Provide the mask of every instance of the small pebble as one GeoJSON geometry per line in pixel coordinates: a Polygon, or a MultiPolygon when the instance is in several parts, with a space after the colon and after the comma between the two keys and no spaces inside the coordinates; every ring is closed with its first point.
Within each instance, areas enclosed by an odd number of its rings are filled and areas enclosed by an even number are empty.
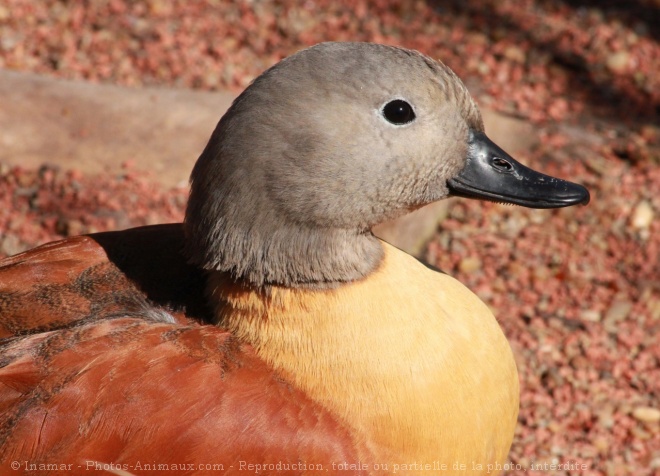
{"type": "Polygon", "coordinates": [[[633,305],[630,301],[615,301],[610,307],[607,311],[604,318],[606,322],[613,323],[619,322],[625,319],[629,314],[632,309],[633,305]]]}
{"type": "Polygon", "coordinates": [[[616,74],[621,74],[625,72],[628,68],[630,60],[630,53],[626,51],[623,51],[611,54],[607,59],[605,64],[610,71],[616,74]]]}
{"type": "Polygon", "coordinates": [[[513,45],[508,47],[504,50],[504,57],[512,61],[519,63],[525,63],[526,59],[526,54],[524,50],[517,46],[513,45]]]}
{"type": "Polygon", "coordinates": [[[638,407],[633,410],[632,415],[636,420],[647,423],[655,423],[660,422],[660,409],[655,408],[651,407],[638,407]]]}
{"type": "Polygon", "coordinates": [[[580,318],[585,321],[594,322],[600,322],[602,318],[602,314],[599,311],[595,310],[585,310],[580,313],[580,318]]]}
{"type": "Polygon", "coordinates": [[[632,214],[631,225],[636,229],[646,229],[650,226],[654,219],[654,211],[649,202],[645,200],[641,200],[635,207],[632,214]]]}
{"type": "Polygon", "coordinates": [[[459,270],[463,273],[471,273],[480,269],[481,267],[481,261],[476,257],[467,257],[462,259],[459,266],[459,270]]]}

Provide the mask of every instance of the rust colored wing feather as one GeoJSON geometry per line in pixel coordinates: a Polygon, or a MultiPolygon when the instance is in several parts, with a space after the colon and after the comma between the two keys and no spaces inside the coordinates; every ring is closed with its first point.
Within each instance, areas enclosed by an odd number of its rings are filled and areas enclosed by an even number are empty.
{"type": "Polygon", "coordinates": [[[158,464],[187,469],[173,474],[207,474],[212,466],[228,474],[244,474],[248,464],[290,465],[282,474],[304,474],[306,465],[321,464],[332,473],[332,462],[356,461],[357,457],[349,435],[330,415],[274,374],[248,347],[239,343],[225,331],[212,326],[188,326],[149,322],[139,319],[121,318],[93,323],[73,328],[10,339],[3,344],[0,374],[0,467],[15,461],[43,464],[54,462],[73,465],[76,474],[93,462],[116,465],[132,473],[141,474],[145,464],[158,464]]]}
{"type": "Polygon", "coordinates": [[[189,319],[204,323],[210,315],[204,296],[204,277],[201,271],[187,264],[180,252],[183,246],[183,231],[180,223],[143,227],[117,232],[110,232],[72,238],[48,244],[0,261],[0,338],[53,330],[118,315],[145,314],[145,308],[155,312],[165,311],[184,324],[189,319]]]}
{"type": "Polygon", "coordinates": [[[222,329],[205,324],[210,315],[203,296],[204,276],[180,255],[184,237],[180,223],[77,237],[49,244],[0,261],[0,402],[0,474],[10,474],[10,462],[19,461],[24,474],[78,474],[96,462],[106,469],[121,469],[133,474],[153,474],[153,464],[168,465],[171,474],[213,474],[244,474],[250,464],[281,464],[277,474],[302,474],[310,471],[306,464],[321,464],[333,474],[332,462],[357,461],[357,450],[347,431],[331,415],[277,375],[252,350],[222,329]],[[71,465],[47,471],[38,465],[54,464],[71,465]]]}

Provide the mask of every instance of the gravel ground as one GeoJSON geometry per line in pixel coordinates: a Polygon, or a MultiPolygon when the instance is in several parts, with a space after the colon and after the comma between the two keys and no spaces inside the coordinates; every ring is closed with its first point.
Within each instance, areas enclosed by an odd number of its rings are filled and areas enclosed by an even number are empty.
{"type": "MultiPolygon", "coordinates": [[[[492,307],[511,342],[518,361],[522,391],[520,422],[510,457],[513,467],[506,474],[660,475],[660,218],[660,90],[659,1],[570,2],[557,0],[375,1],[179,1],[156,0],[72,2],[5,0],[0,5],[0,67],[131,85],[151,84],[209,89],[240,89],[270,64],[302,47],[324,40],[365,40],[404,45],[442,59],[463,77],[483,105],[529,120],[538,126],[541,144],[521,159],[548,172],[588,185],[593,195],[590,206],[553,211],[540,211],[460,200],[451,201],[449,215],[428,247],[427,258],[471,287],[492,307]]],[[[9,168],[0,164],[0,255],[8,255],[62,236],[182,219],[186,190],[161,190],[150,177],[137,174],[128,163],[119,177],[85,176],[75,170],[9,168]]]]}

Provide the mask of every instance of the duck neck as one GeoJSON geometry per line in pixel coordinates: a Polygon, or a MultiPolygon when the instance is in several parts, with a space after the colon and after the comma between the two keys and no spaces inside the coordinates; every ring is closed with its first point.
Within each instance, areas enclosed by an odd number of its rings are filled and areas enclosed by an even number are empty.
{"type": "Polygon", "coordinates": [[[240,220],[228,220],[224,223],[208,222],[204,225],[196,226],[186,223],[186,253],[194,263],[206,269],[227,273],[235,280],[256,288],[268,287],[275,284],[289,288],[320,289],[334,288],[344,283],[361,280],[377,269],[383,258],[383,250],[378,241],[369,231],[363,232],[338,228],[322,228],[306,227],[268,216],[261,216],[249,224],[244,217],[240,220]],[[212,223],[213,230],[206,229],[212,223]],[[260,230],[270,230],[267,234],[260,230]]]}

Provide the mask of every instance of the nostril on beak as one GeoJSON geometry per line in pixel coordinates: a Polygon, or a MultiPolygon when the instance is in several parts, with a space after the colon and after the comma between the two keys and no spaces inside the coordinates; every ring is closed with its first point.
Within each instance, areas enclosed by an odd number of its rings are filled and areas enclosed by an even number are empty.
{"type": "Polygon", "coordinates": [[[502,171],[508,171],[512,170],[513,167],[511,163],[504,159],[498,157],[494,157],[492,161],[492,163],[494,166],[502,171]]]}

